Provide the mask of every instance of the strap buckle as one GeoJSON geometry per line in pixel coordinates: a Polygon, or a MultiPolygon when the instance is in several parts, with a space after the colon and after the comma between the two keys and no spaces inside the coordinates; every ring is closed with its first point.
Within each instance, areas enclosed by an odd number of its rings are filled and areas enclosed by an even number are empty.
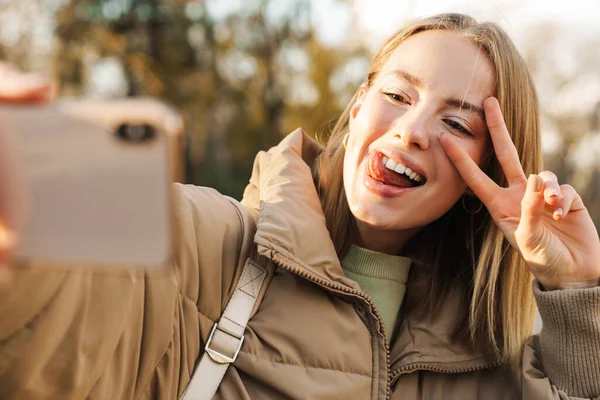
{"type": "Polygon", "coordinates": [[[235,336],[231,335],[226,332],[219,330],[220,332],[238,340],[239,340],[232,358],[218,351],[211,348],[210,347],[213,337],[217,329],[218,322],[214,324],[206,344],[205,349],[206,353],[210,356],[212,360],[220,364],[224,364],[233,363],[236,359],[238,355],[244,340],[245,336],[243,334],[240,339],[235,336]]]}

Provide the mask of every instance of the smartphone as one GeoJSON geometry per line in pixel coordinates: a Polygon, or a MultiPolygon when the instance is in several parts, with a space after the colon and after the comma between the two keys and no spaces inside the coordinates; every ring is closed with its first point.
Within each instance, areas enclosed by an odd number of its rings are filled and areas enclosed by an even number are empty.
{"type": "Polygon", "coordinates": [[[48,106],[1,105],[0,111],[0,212],[9,228],[17,230],[19,241],[14,257],[17,263],[36,261],[74,265],[145,267],[149,268],[168,265],[173,255],[175,226],[171,217],[172,195],[172,182],[180,180],[181,171],[180,142],[183,126],[180,117],[174,110],[159,101],[150,99],[127,99],[118,101],[64,100],[48,106]]]}

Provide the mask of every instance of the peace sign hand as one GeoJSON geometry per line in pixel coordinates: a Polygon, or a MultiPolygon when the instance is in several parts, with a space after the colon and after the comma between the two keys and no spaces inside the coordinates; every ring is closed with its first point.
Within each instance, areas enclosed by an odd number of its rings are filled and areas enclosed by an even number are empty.
{"type": "Polygon", "coordinates": [[[440,141],[446,153],[470,188],[486,207],[494,221],[510,243],[523,257],[536,279],[548,290],[569,288],[592,287],[600,285],[600,242],[597,231],[589,214],[577,192],[570,185],[560,185],[552,172],[546,171],[526,178],[516,151],[505,124],[498,101],[494,98],[488,98],[484,103],[486,119],[496,155],[508,182],[508,188],[501,187],[488,177],[461,147],[448,135],[442,135],[440,141]]]}

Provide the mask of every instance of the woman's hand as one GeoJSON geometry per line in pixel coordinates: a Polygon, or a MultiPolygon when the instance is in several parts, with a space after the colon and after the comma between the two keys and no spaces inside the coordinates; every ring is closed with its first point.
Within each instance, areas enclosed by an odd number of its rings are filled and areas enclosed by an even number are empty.
{"type": "Polygon", "coordinates": [[[600,285],[600,240],[593,222],[579,195],[570,185],[559,185],[555,175],[548,171],[526,177],[524,173],[515,147],[508,132],[498,103],[495,98],[488,98],[484,103],[486,119],[496,155],[508,182],[508,188],[500,187],[482,171],[466,152],[459,147],[448,134],[440,139],[444,149],[473,193],[483,202],[495,222],[512,245],[519,251],[537,280],[548,290],[570,288],[592,287],[600,285]]]}
{"type": "MultiPolygon", "coordinates": [[[[46,102],[50,99],[52,90],[50,82],[46,78],[33,74],[22,73],[8,64],[0,62],[0,103],[23,104],[37,104],[46,102]]],[[[8,265],[17,240],[16,235],[5,224],[7,216],[2,214],[3,210],[0,207],[0,288],[7,285],[10,281],[11,275],[8,265]]],[[[0,181],[0,191],[4,190],[3,189],[0,181]]]]}

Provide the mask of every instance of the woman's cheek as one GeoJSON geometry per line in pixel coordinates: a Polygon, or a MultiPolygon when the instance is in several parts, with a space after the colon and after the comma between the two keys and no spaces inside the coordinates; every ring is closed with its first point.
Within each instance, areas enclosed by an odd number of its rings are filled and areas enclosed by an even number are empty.
{"type": "Polygon", "coordinates": [[[484,146],[481,146],[477,143],[469,148],[467,151],[473,161],[478,165],[480,165],[483,159],[484,146]]]}
{"type": "Polygon", "coordinates": [[[357,122],[356,127],[362,132],[370,136],[380,134],[386,131],[386,127],[389,126],[394,117],[386,105],[375,99],[367,99],[361,108],[361,109],[357,116],[356,121],[357,122]]]}

